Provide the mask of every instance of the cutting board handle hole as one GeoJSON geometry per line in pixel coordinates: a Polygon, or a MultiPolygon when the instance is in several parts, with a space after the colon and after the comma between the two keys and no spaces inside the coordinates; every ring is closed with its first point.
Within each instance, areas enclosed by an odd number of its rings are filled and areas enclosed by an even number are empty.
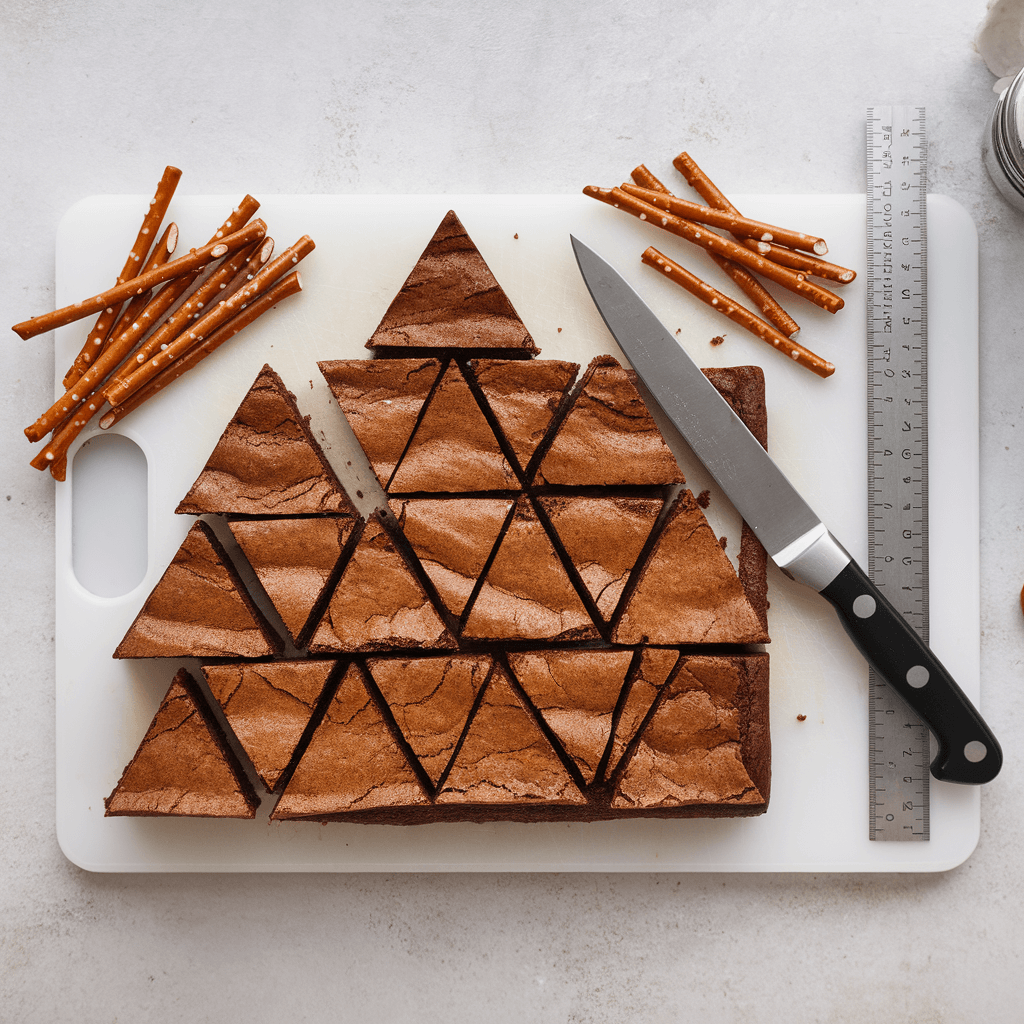
{"type": "Polygon", "coordinates": [[[130,592],[144,579],[147,570],[148,464],[143,450],[129,438],[115,434],[103,434],[87,440],[76,453],[72,466],[72,566],[75,577],[86,590],[99,597],[118,597],[130,592]]]}

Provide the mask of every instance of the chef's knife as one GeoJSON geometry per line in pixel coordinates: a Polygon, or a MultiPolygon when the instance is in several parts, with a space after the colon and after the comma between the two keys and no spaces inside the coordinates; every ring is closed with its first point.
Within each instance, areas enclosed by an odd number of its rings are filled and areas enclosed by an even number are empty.
{"type": "Polygon", "coordinates": [[[1001,769],[1002,755],[999,744],[981,716],[944,667],[814,513],[732,409],[631,286],[609,264],[573,236],[572,244],[584,281],[607,326],[645,385],[779,566],[790,577],[815,589],[833,604],[845,628],[866,659],[923,720],[937,738],[939,750],[930,767],[935,779],[976,785],[992,780],[1001,769]]]}

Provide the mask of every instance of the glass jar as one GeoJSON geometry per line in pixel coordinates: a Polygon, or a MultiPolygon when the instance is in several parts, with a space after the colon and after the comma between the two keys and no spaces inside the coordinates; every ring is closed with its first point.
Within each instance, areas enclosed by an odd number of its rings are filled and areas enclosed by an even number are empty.
{"type": "Polygon", "coordinates": [[[1024,213],[1024,70],[1022,70],[1000,95],[995,105],[983,143],[982,155],[986,168],[994,183],[1010,204],[1024,213]]]}

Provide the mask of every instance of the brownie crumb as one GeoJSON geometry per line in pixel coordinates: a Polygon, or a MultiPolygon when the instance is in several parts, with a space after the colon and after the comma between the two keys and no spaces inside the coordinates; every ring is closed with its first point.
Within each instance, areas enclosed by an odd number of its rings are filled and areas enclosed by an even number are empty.
{"type": "Polygon", "coordinates": [[[357,489],[356,493],[358,498],[363,498],[363,492],[357,489]]]}
{"type": "Polygon", "coordinates": [[[696,501],[701,508],[706,510],[709,507],[711,499],[711,494],[710,490],[705,489],[697,496],[696,501]]]}
{"type": "Polygon", "coordinates": [[[806,721],[807,716],[804,714],[799,714],[796,716],[797,720],[801,722],[806,721]]]}
{"type": "Polygon", "coordinates": [[[557,332],[560,333],[562,332],[562,328],[560,326],[558,329],[557,327],[557,332]]]}
{"type": "Polygon", "coordinates": [[[723,536],[719,538],[719,543],[722,550],[725,551],[727,547],[727,536],[723,536]]]}
{"type": "Polygon", "coordinates": [[[710,341],[711,346],[717,346],[722,344],[725,340],[724,335],[714,336],[710,341]]]}
{"type": "Polygon", "coordinates": [[[514,239],[518,240],[519,236],[518,233],[515,233],[514,235],[514,239]]]}

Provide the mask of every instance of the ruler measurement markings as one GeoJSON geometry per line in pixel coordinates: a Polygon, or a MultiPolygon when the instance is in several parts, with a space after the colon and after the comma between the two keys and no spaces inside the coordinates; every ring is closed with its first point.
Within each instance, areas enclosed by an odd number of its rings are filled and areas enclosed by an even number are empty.
{"type": "MultiPolygon", "coordinates": [[[[869,575],[927,643],[928,635],[927,485],[927,321],[926,143],[923,108],[875,107],[867,110],[868,319],[868,461],[869,575]]],[[[929,834],[929,735],[926,727],[873,671],[869,679],[869,832],[871,840],[924,840],[929,834]]]]}

